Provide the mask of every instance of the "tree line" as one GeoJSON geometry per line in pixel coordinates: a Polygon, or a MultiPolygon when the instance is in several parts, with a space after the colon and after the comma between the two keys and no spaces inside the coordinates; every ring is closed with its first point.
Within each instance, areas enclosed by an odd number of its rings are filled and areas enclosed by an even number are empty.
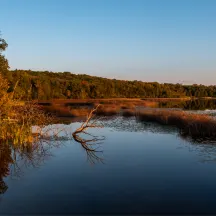
{"type": "Polygon", "coordinates": [[[196,97],[216,97],[216,86],[192,85],[186,85],[166,83],[162,84],[155,82],[129,81],[104,78],[86,75],[78,75],[67,72],[57,72],[22,70],[15,70],[11,71],[7,71],[3,74],[9,82],[12,89],[16,82],[19,81],[16,91],[16,96],[22,99],[39,99],[43,100],[54,99],[77,99],[100,98],[163,98],[167,98],[196,97]]]}
{"type": "Polygon", "coordinates": [[[84,74],[75,74],[68,72],[30,71],[32,70],[9,70],[8,62],[2,53],[8,46],[4,39],[0,38],[0,72],[8,81],[10,85],[9,91],[12,91],[17,81],[19,81],[15,91],[15,96],[20,99],[25,100],[32,100],[38,99],[42,100],[57,99],[77,99],[100,98],[170,98],[193,97],[216,97],[216,86],[192,85],[186,85],[166,83],[162,84],[155,82],[129,81],[103,78],[84,74]]]}

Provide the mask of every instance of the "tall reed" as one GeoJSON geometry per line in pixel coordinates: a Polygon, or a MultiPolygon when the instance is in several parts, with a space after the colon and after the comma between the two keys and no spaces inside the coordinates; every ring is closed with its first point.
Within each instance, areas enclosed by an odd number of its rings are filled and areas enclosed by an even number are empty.
{"type": "Polygon", "coordinates": [[[147,121],[156,122],[160,124],[167,125],[175,126],[175,127],[179,128],[181,134],[186,136],[197,137],[207,137],[216,138],[216,120],[209,116],[201,114],[192,114],[187,112],[181,111],[172,110],[150,109],[144,109],[142,110],[138,110],[136,115],[138,120],[143,121],[147,121]]]}

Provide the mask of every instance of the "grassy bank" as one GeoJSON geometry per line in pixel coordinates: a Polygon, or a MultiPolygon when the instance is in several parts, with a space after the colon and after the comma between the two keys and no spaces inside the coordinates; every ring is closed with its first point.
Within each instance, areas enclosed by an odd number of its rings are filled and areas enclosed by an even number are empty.
{"type": "Polygon", "coordinates": [[[143,101],[139,99],[117,99],[119,100],[113,99],[98,99],[82,100],[78,100],[74,99],[76,100],[63,100],[43,101],[39,101],[38,104],[40,104],[43,110],[44,110],[49,113],[51,113],[57,116],[58,117],[73,117],[86,116],[91,108],[96,106],[99,104],[101,105],[95,114],[100,115],[109,116],[116,115],[120,113],[124,113],[128,110],[135,110],[135,107],[139,106],[144,107],[155,107],[159,104],[157,102],[149,101],[143,101]]]}
{"type": "Polygon", "coordinates": [[[1,145],[5,143],[13,144],[19,146],[26,145],[30,143],[33,143],[35,139],[39,138],[40,134],[39,130],[37,134],[32,134],[32,126],[36,125],[40,126],[37,128],[43,128],[47,124],[51,122],[50,116],[45,115],[44,111],[36,104],[29,102],[24,103],[14,99],[14,95],[15,91],[8,92],[9,85],[7,81],[0,75],[0,143],[1,145]]]}
{"type": "Polygon", "coordinates": [[[147,109],[145,110],[140,110],[136,112],[137,119],[141,121],[152,122],[156,122],[163,125],[168,125],[177,127],[180,131],[180,134],[184,136],[190,136],[194,138],[209,138],[216,139],[216,120],[206,115],[197,114],[193,114],[182,111],[153,109],[147,109]]]}

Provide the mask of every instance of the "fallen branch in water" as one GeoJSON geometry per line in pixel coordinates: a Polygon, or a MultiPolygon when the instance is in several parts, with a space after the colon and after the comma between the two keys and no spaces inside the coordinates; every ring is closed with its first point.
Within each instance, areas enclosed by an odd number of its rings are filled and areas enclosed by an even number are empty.
{"type": "Polygon", "coordinates": [[[91,128],[96,128],[100,127],[100,128],[103,126],[95,124],[96,121],[93,121],[91,124],[90,121],[92,118],[95,111],[97,111],[97,110],[100,105],[99,103],[95,108],[91,110],[91,111],[87,116],[87,117],[86,121],[82,124],[80,128],[76,129],[76,130],[73,134],[73,136],[77,134],[78,133],[84,132],[86,129],[91,128]]]}
{"type": "Polygon", "coordinates": [[[87,117],[86,121],[72,134],[75,141],[81,144],[81,145],[85,150],[86,151],[88,160],[93,164],[96,162],[94,161],[99,161],[103,163],[103,159],[101,158],[96,155],[97,152],[103,152],[98,150],[98,148],[101,146],[97,146],[101,144],[100,140],[101,141],[105,139],[105,137],[99,138],[98,136],[94,136],[90,134],[85,131],[86,130],[89,128],[100,128],[103,126],[101,125],[96,124],[97,119],[96,118],[93,122],[89,122],[92,120],[94,112],[97,111],[97,110],[100,105],[100,104],[95,107],[95,108],[91,110],[87,117]],[[84,139],[82,138],[77,134],[82,133],[83,133],[92,137],[93,138],[88,139],[84,139]],[[96,144],[96,148],[95,146],[96,144]]]}

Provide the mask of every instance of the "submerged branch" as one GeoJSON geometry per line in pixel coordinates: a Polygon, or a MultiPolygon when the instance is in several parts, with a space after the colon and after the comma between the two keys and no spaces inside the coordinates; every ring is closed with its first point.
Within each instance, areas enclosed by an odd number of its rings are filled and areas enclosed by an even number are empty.
{"type": "Polygon", "coordinates": [[[96,155],[96,153],[100,152],[104,152],[102,151],[96,150],[101,146],[97,146],[101,144],[100,140],[101,141],[102,141],[106,138],[104,137],[100,138],[91,134],[86,132],[85,130],[86,130],[89,128],[95,128],[102,127],[102,125],[100,125],[96,124],[96,120],[92,121],[94,122],[89,122],[92,120],[94,112],[97,111],[97,110],[100,105],[100,104],[90,111],[90,112],[87,116],[87,118],[85,122],[72,134],[75,141],[81,144],[81,145],[85,150],[87,154],[88,161],[93,164],[95,163],[95,159],[97,161],[103,162],[103,159],[96,155]],[[92,137],[91,139],[84,139],[82,138],[77,134],[82,133],[83,133],[92,137]],[[97,147],[92,147],[95,146],[97,147]]]}

